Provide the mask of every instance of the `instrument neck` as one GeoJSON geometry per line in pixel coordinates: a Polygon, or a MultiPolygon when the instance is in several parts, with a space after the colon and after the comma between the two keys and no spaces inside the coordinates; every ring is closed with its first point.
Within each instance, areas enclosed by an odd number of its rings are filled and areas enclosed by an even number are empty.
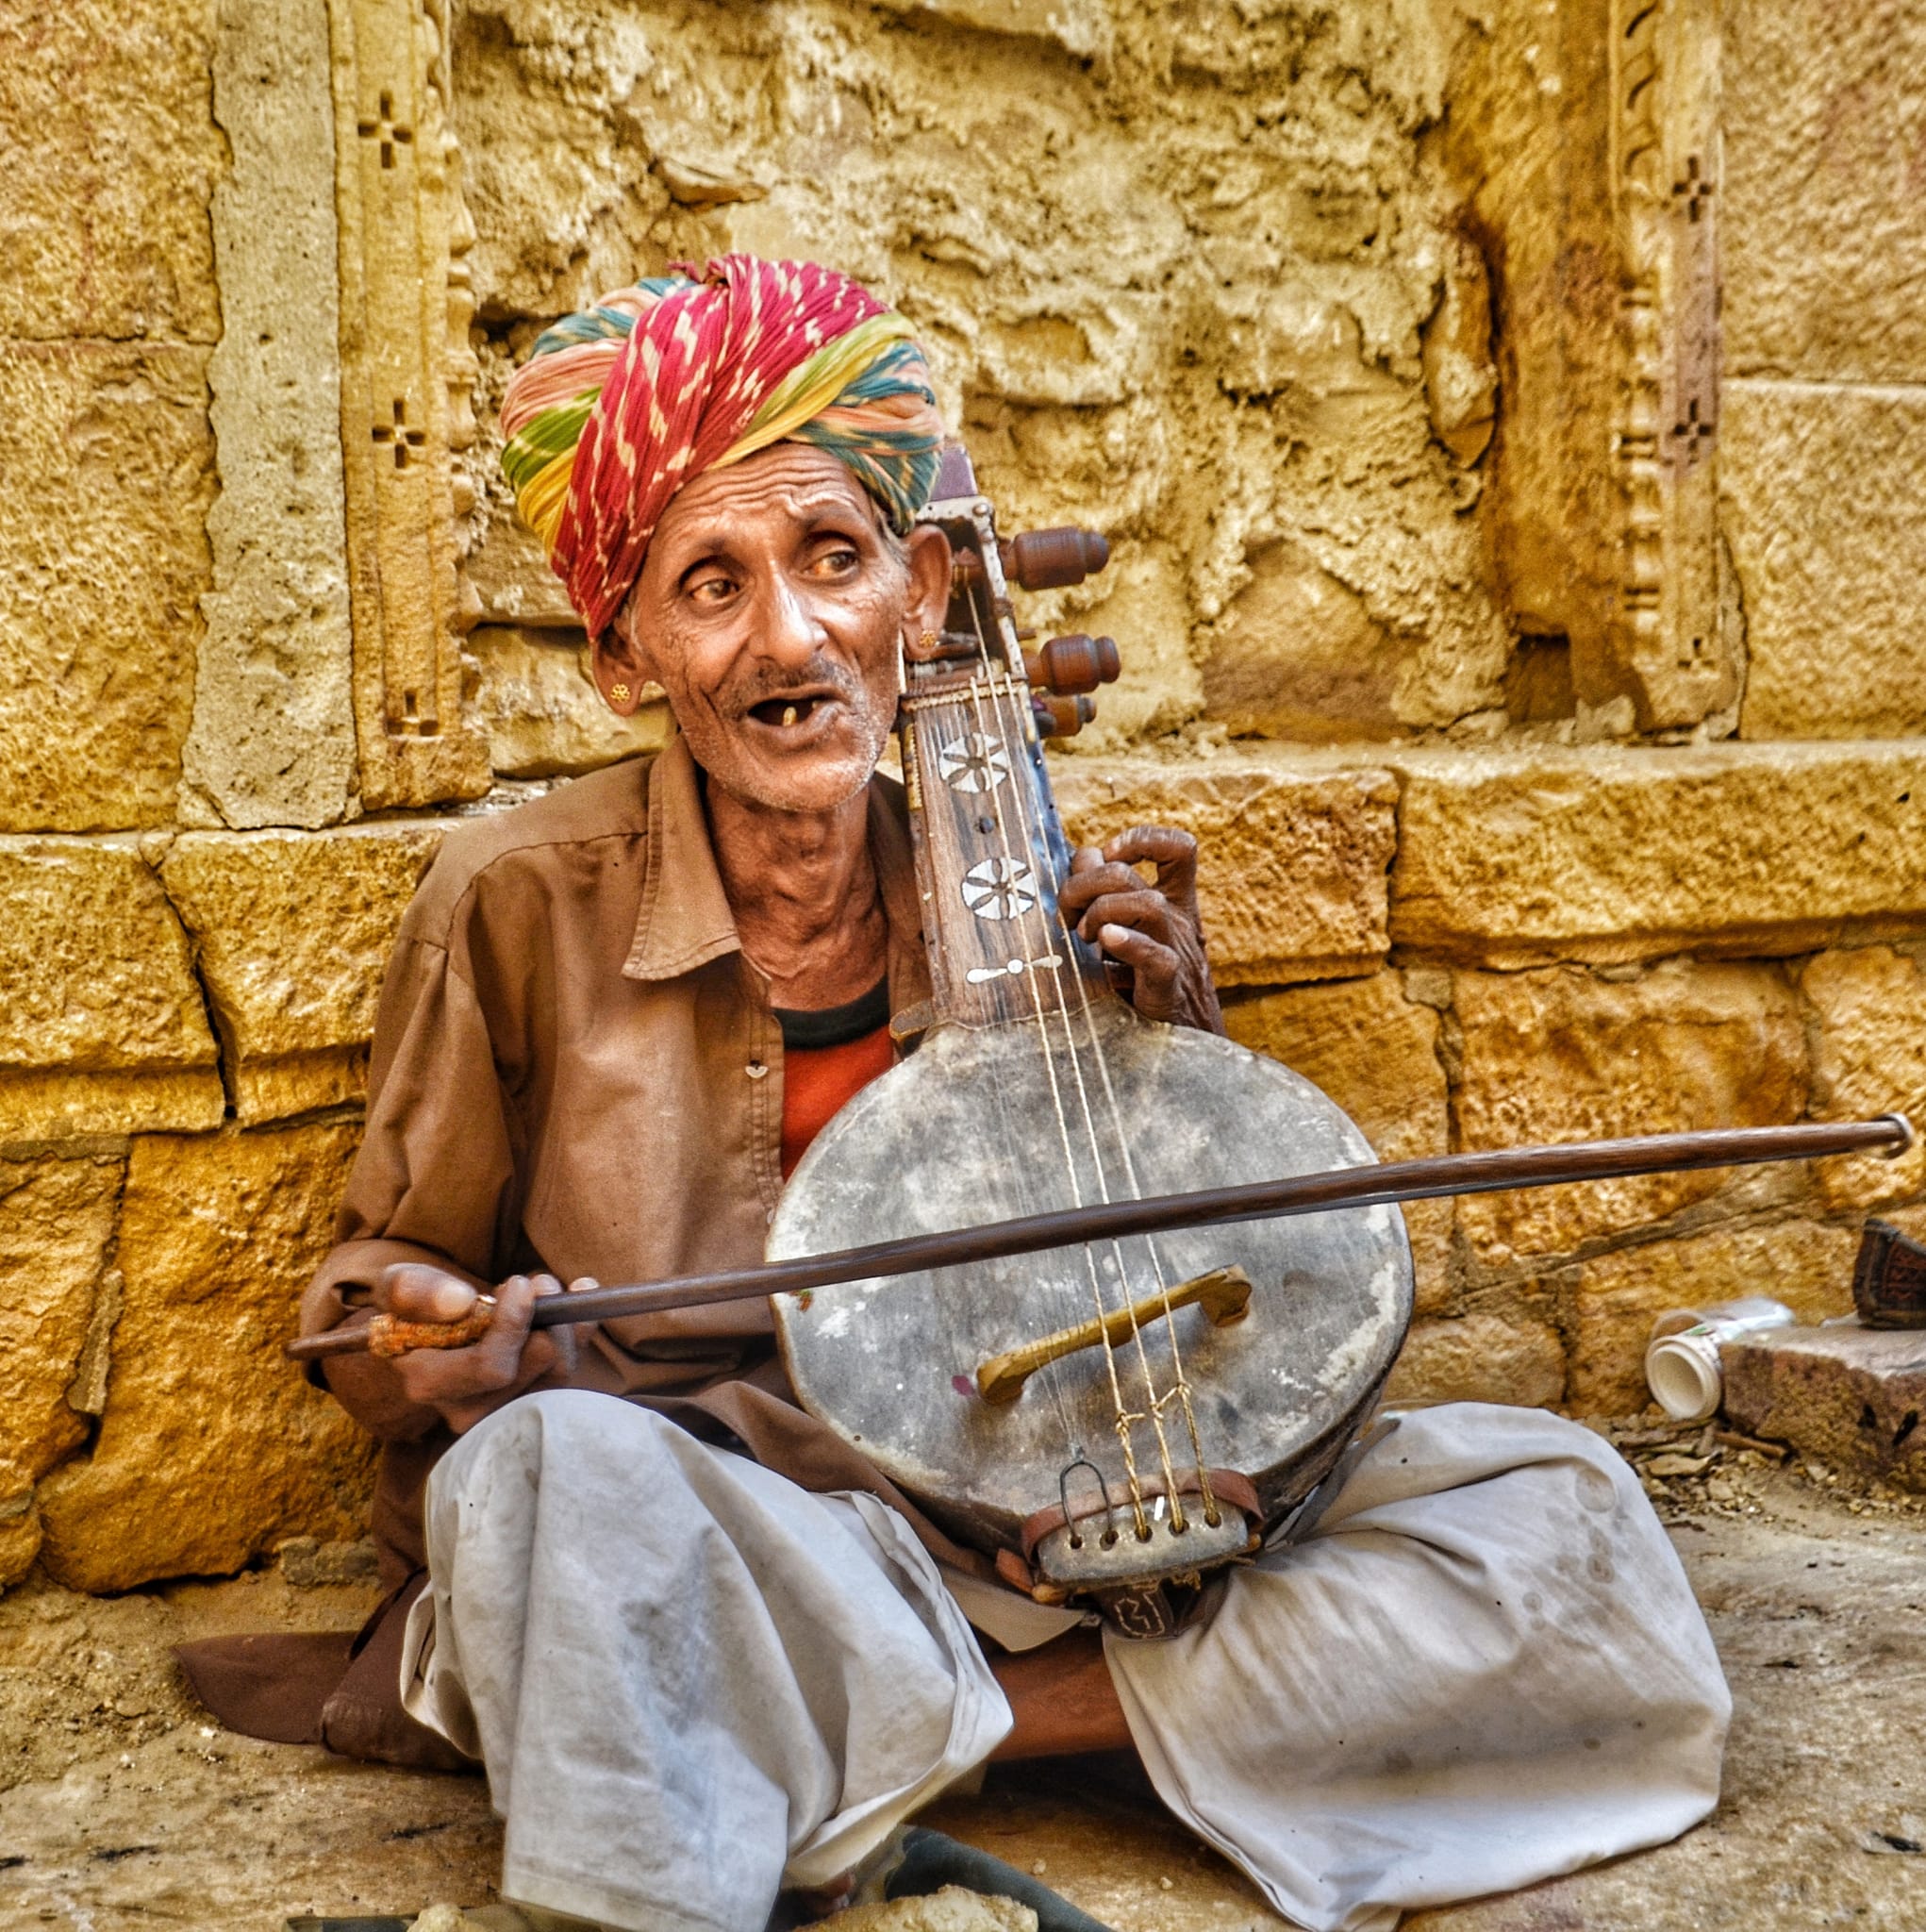
{"type": "Polygon", "coordinates": [[[975,1026],[1031,1024],[1114,997],[1096,952],[1066,929],[1057,909],[1057,887],[1068,871],[1070,849],[1052,796],[1025,680],[994,657],[921,680],[905,698],[899,723],[935,1017],[975,1026]]]}
{"type": "Polygon", "coordinates": [[[933,995],[931,1019],[976,1026],[1044,1024],[1116,998],[1096,951],[1065,930],[1057,907],[1057,888],[1069,870],[1070,849],[1054,802],[990,502],[979,491],[967,450],[954,442],[944,448],[934,498],[919,519],[945,532],[955,570],[941,633],[924,633],[919,649],[906,655],[898,725],[933,995]]]}

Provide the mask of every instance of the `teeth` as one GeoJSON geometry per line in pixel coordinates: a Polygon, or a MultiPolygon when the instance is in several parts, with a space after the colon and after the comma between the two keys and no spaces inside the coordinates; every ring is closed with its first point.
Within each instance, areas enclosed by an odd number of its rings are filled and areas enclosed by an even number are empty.
{"type": "Polygon", "coordinates": [[[799,715],[797,707],[793,705],[789,705],[785,707],[782,718],[782,724],[786,727],[795,724],[799,715]]]}

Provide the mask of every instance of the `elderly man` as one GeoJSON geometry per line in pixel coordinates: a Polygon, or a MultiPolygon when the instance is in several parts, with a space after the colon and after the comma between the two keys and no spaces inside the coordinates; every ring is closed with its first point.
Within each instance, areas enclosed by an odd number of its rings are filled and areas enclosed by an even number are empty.
{"type": "MultiPolygon", "coordinates": [[[[305,1302],[309,1333],[387,1309],[451,1322],[493,1289],[495,1324],[470,1346],[328,1363],[334,1393],[387,1444],[377,1524],[396,1576],[426,1567],[369,1651],[415,1716],[485,1767],[506,1826],[504,1891],[536,1907],[616,1927],[760,1932],[782,1888],[833,1890],[921,1803],[992,1756],[1134,1747],[1171,1808],[1246,1870],[1285,1914],[1317,1928],[1389,1926],[1403,1908],[1513,1886],[1678,1833],[1713,1805],[1728,1704],[1684,1574],[1634,1480],[1598,1439],[1551,1416],[1469,1407],[1418,1413],[1363,1456],[1308,1539],[1233,1575],[1211,1614],[1162,1644],[1133,1643],[1014,1593],[789,1397],[761,1304],[532,1331],[534,1300],[597,1278],[642,1279],[755,1261],[785,1175],[830,1113],[892,1059],[888,1015],[929,991],[900,790],[874,774],[892,722],[903,643],[941,624],[950,573],[945,540],[913,521],[931,486],[941,431],[925,369],[902,319],[830,271],[738,257],[624,290],[545,334],[504,399],[505,470],[589,630],[601,693],[621,713],[659,684],[680,728],[671,748],[451,832],[406,920],[380,1007],[367,1130],[333,1250],[305,1302]]],[[[1140,1013],[1217,1026],[1184,836],[1145,830],[1079,857],[1061,894],[1065,916],[1129,972],[1140,1013]]]]}

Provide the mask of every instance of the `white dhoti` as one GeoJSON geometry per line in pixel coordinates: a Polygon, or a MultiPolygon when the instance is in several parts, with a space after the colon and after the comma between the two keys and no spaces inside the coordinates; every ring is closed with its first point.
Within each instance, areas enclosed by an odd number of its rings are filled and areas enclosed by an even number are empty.
{"type": "Polygon", "coordinates": [[[522,1398],[471,1431],[436,1467],[425,1507],[432,1583],[411,1617],[402,1673],[409,1710],[484,1762],[505,1830],[503,1891],[509,1898],[639,1932],[761,1932],[780,1885],[821,1886],[845,1871],[920,1805],[988,1755],[1011,1726],[1008,1707],[930,1557],[898,1514],[869,1495],[820,1496],[613,1396],[565,1390],[522,1398]]]}
{"type": "Polygon", "coordinates": [[[1319,1932],[1380,1932],[1408,1909],[1515,1888],[1680,1834],[1714,1808],[1731,1704],[1718,1661],[1678,1558],[1630,1469],[1600,1437],[1543,1411],[1464,1404],[1414,1412],[1365,1457],[1307,1541],[1235,1577],[1213,1622],[1161,1644],[1107,1639],[1106,1656],[1140,1756],[1167,1805],[1248,1873],[1283,1914],[1319,1932]]]}
{"type": "MultiPolygon", "coordinates": [[[[615,1926],[759,1932],[779,1884],[822,1884],[995,1746],[1010,1718],[963,1614],[1007,1644],[1027,1645],[1077,1620],[957,1578],[955,1594],[899,1516],[868,1495],[819,1496],[616,1398],[560,1391],[522,1399],[466,1436],[434,1472],[426,1517],[434,1589],[418,1604],[404,1668],[408,1707],[485,1762],[506,1827],[505,1893],[615,1926]]],[[[1677,1835],[1714,1806],[1730,1698],[1676,1555],[1628,1469],[1590,1432],[1538,1411],[1459,1405],[1414,1413],[1366,1455],[1307,1540],[1233,1574],[1214,1617],[1163,1644],[1107,1640],[1108,1662],[1139,1754],[1171,1810],[1242,1868],[1286,1916],[1317,1932],[1379,1932],[1403,1909],[1515,1887],[1677,1835]]]]}

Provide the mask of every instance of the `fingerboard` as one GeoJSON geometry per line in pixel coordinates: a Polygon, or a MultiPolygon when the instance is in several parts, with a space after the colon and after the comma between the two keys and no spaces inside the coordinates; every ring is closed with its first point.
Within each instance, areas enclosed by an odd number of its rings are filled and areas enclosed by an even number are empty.
{"type": "Polygon", "coordinates": [[[899,732],[933,990],[934,1018],[979,1026],[1032,1023],[1114,997],[1096,952],[1063,927],[1055,896],[1071,855],[1050,788],[988,503],[977,494],[962,451],[946,450],[940,497],[923,514],[948,533],[958,566],[945,632],[952,655],[906,668],[899,732]]]}

